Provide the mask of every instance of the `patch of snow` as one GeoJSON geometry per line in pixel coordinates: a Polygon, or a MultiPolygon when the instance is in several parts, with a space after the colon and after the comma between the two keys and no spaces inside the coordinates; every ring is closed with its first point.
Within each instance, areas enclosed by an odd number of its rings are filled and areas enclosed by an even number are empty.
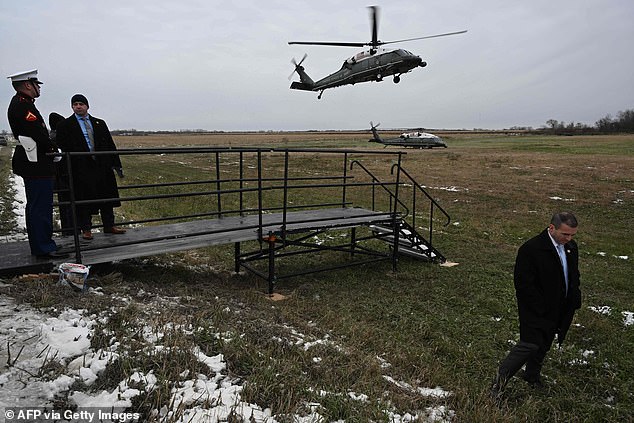
{"type": "Polygon", "coordinates": [[[399,387],[410,392],[419,394],[426,397],[445,398],[452,395],[452,392],[446,391],[439,387],[433,388],[426,388],[418,387],[416,388],[406,382],[401,381],[397,381],[391,377],[383,374],[383,378],[389,382],[394,384],[399,387]]]}
{"type": "Polygon", "coordinates": [[[610,315],[611,313],[611,307],[609,306],[589,306],[588,308],[593,311],[600,314],[606,315],[610,315]]]}
{"type": "Polygon", "coordinates": [[[573,198],[564,198],[557,196],[550,196],[549,199],[557,201],[572,202],[576,200],[573,198]]]}
{"type": "MultiPolygon", "coordinates": [[[[79,381],[90,387],[110,364],[120,358],[118,341],[114,340],[107,349],[91,350],[90,345],[93,329],[100,322],[106,322],[110,316],[89,315],[83,310],[64,309],[55,317],[46,316],[27,305],[18,305],[10,298],[0,295],[0,344],[10,346],[0,352],[0,361],[11,364],[0,371],[0,384],[4,393],[0,398],[0,407],[51,408],[56,397],[68,393],[68,402],[79,410],[89,407],[123,415],[130,408],[135,397],[156,389],[158,380],[154,374],[137,371],[122,381],[112,391],[104,390],[98,392],[71,390],[71,385],[79,381]],[[65,367],[66,373],[48,382],[38,374],[39,369],[53,360],[65,367]]],[[[225,421],[237,416],[238,420],[265,423],[278,422],[270,409],[242,401],[241,394],[243,381],[235,380],[226,374],[226,363],[222,354],[207,356],[197,347],[191,352],[210,369],[207,375],[201,373],[190,376],[188,371],[181,373],[182,380],[172,382],[170,405],[152,411],[152,417],[162,421],[187,422],[195,423],[225,421]]],[[[424,414],[396,413],[394,409],[383,411],[394,422],[450,422],[456,413],[442,406],[425,408],[424,414]]],[[[388,381],[406,390],[422,396],[443,399],[453,394],[440,388],[416,387],[384,375],[388,381]]],[[[306,415],[292,417],[294,423],[326,422],[318,412],[321,405],[317,403],[305,404],[311,411],[306,415]]],[[[334,344],[327,335],[322,339],[306,343],[306,336],[289,327],[296,339],[295,344],[307,349],[319,344],[334,344]]],[[[148,342],[157,342],[163,337],[162,330],[141,326],[143,338],[148,342]]],[[[347,396],[355,401],[366,402],[370,400],[366,394],[348,391],[347,396]]],[[[391,367],[386,360],[377,356],[382,368],[391,367]]],[[[190,332],[191,328],[172,327],[172,329],[190,332]]],[[[132,299],[121,297],[122,304],[128,304],[132,299]]],[[[335,349],[342,350],[340,346],[334,345],[335,349]]],[[[313,361],[320,362],[316,356],[313,361]]],[[[93,289],[86,295],[92,295],[93,289]]],[[[157,350],[163,347],[156,345],[157,350]]]]}

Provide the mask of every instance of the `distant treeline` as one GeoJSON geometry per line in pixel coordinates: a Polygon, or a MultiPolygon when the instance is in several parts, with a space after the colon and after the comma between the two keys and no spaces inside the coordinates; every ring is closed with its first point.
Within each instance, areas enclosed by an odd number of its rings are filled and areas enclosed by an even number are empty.
{"type": "MultiPolygon", "coordinates": [[[[543,127],[539,128],[515,126],[503,131],[511,131],[535,133],[548,133],[560,135],[589,134],[626,133],[634,133],[634,109],[617,112],[616,118],[608,115],[600,119],[592,126],[581,123],[559,121],[554,119],[549,119],[543,127]]],[[[130,135],[138,136],[149,135],[172,134],[176,133],[194,135],[200,134],[221,133],[231,133],[234,131],[221,131],[198,129],[170,131],[148,131],[132,129],[112,130],[113,135],[123,136],[130,135]]],[[[274,133],[283,131],[261,130],[260,133],[274,133]]],[[[307,130],[303,132],[321,132],[319,131],[307,130]]],[[[484,128],[479,131],[487,131],[484,128]]],[[[343,132],[351,132],[349,131],[340,131],[343,132]]]]}
{"type": "Polygon", "coordinates": [[[615,119],[609,114],[596,122],[594,126],[590,126],[580,123],[571,122],[567,123],[553,119],[548,120],[542,131],[557,134],[567,135],[574,134],[587,134],[630,133],[634,133],[634,110],[627,110],[623,111],[619,111],[615,119]]]}

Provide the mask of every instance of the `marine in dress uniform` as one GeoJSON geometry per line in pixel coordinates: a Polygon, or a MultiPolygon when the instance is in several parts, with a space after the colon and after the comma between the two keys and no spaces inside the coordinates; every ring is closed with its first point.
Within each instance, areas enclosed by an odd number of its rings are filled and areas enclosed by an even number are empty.
{"type": "Polygon", "coordinates": [[[25,212],[27,232],[31,253],[39,258],[65,258],[67,254],[58,252],[56,243],[52,238],[53,228],[52,215],[54,172],[53,158],[45,155],[58,150],[50,140],[48,131],[44,120],[35,105],[35,100],[40,94],[40,86],[42,82],[38,80],[36,69],[28,71],[17,73],[6,77],[11,80],[16,93],[11,100],[8,110],[8,119],[13,136],[21,142],[16,146],[12,159],[12,165],[13,173],[20,176],[24,179],[27,203],[25,212]]]}

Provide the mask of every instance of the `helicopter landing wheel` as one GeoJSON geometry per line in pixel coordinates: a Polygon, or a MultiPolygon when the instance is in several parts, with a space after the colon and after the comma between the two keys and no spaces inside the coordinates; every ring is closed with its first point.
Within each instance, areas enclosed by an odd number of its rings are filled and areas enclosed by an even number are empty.
{"type": "Polygon", "coordinates": [[[397,84],[400,82],[400,77],[399,75],[395,75],[393,79],[393,81],[396,85],[397,84]]]}
{"type": "Polygon", "coordinates": [[[381,82],[383,80],[383,76],[381,74],[377,74],[376,76],[376,80],[377,82],[381,82]]]}

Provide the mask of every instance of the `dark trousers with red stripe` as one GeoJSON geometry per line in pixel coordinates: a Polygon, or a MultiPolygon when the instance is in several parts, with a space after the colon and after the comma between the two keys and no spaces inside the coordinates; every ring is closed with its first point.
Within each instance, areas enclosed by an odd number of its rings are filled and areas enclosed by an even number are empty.
{"type": "Polygon", "coordinates": [[[27,203],[25,211],[26,225],[31,254],[36,255],[44,255],[57,250],[57,246],[55,242],[52,238],[53,230],[53,221],[52,217],[53,209],[53,190],[54,178],[30,178],[26,177],[24,180],[27,203]]]}

